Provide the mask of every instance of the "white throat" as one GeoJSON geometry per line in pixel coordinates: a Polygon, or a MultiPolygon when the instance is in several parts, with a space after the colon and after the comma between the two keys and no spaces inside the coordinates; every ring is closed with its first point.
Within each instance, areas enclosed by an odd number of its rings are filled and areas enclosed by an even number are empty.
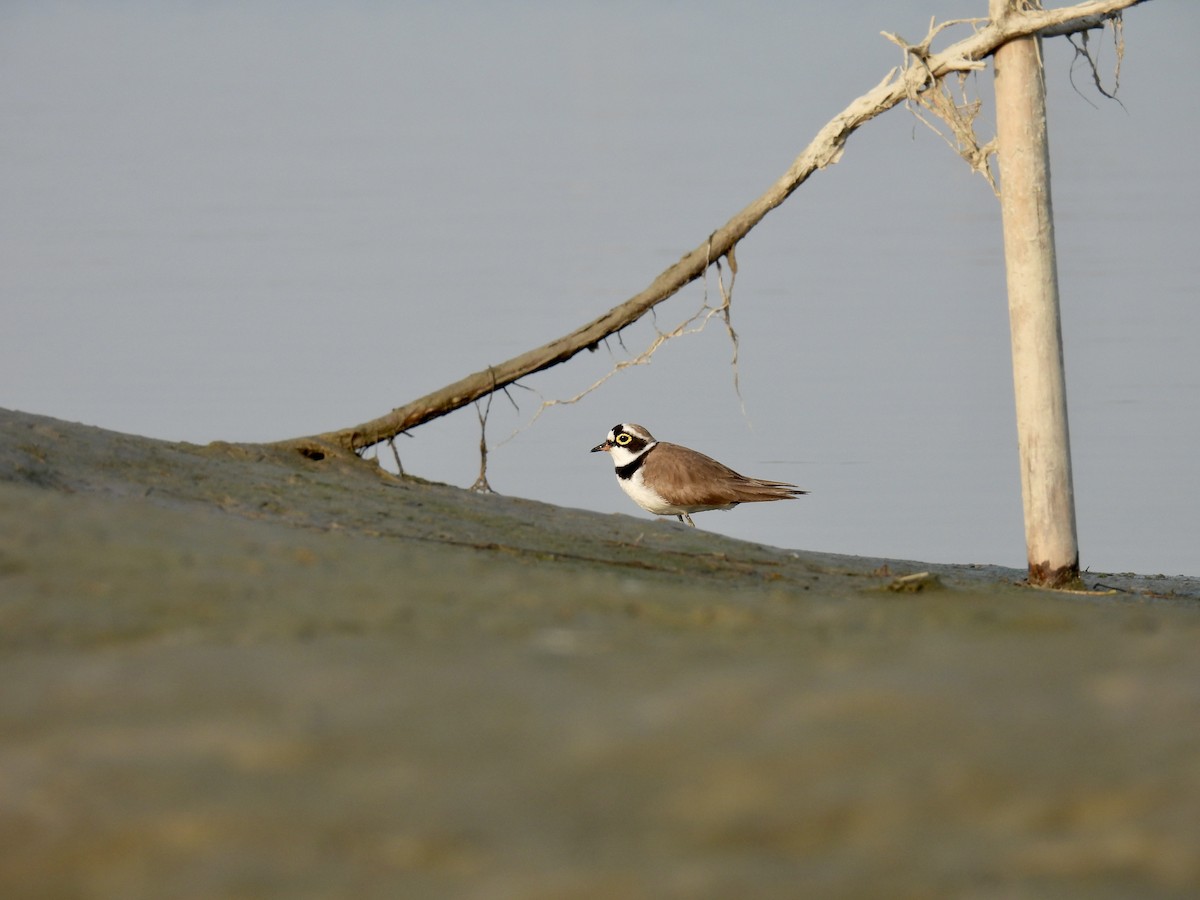
{"type": "Polygon", "coordinates": [[[656,441],[645,446],[640,453],[635,453],[624,447],[616,445],[609,449],[609,453],[611,457],[615,468],[619,468],[623,466],[627,465],[646,453],[658,443],[656,441]]]}

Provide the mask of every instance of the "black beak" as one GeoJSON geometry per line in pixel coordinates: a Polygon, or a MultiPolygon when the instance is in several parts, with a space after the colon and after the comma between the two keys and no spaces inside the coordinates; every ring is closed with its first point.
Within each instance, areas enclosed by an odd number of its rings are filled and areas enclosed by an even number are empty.
{"type": "Polygon", "coordinates": [[[606,451],[610,449],[614,444],[607,440],[605,442],[592,448],[590,452],[597,452],[606,451]]]}

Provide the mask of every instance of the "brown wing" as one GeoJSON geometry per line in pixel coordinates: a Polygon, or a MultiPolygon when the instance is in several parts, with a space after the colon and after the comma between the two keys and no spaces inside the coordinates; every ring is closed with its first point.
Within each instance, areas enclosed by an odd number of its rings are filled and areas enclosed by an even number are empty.
{"type": "Polygon", "coordinates": [[[736,503],[774,500],[790,498],[807,492],[790,483],[747,478],[725,465],[701,453],[679,445],[660,442],[654,451],[670,448],[668,453],[651,452],[644,463],[646,477],[652,479],[662,496],[670,503],[681,506],[724,505],[736,503]]]}

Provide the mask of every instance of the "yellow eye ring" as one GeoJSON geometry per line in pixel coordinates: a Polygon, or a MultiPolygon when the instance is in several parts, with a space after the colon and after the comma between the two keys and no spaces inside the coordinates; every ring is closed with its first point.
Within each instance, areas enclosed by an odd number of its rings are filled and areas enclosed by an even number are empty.
{"type": "Polygon", "coordinates": [[[622,446],[626,445],[630,443],[632,439],[631,434],[623,433],[616,436],[615,440],[617,444],[622,446]]]}

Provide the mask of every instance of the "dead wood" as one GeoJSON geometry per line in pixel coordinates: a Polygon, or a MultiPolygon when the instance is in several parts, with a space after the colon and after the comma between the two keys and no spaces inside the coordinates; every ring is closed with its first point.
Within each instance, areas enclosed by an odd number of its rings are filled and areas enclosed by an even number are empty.
{"type": "Polygon", "coordinates": [[[982,69],[986,58],[1009,40],[1030,35],[1050,36],[1072,34],[1097,28],[1119,19],[1122,11],[1146,0],[1091,0],[1068,7],[1045,10],[1035,9],[1007,15],[997,21],[971,20],[978,30],[936,54],[928,46],[946,24],[931,27],[928,37],[920,45],[906,45],[890,34],[888,38],[902,44],[914,63],[890,71],[877,86],[855,100],[823,127],[783,175],[762,194],[656,278],[647,288],[577,330],[511,359],[468,376],[379,417],[353,427],[278,443],[313,458],[354,453],[391,439],[433,419],[443,416],[532,374],[566,361],[584,350],[594,350],[602,340],[639,320],[643,315],[704,273],[710,265],[732,254],[737,243],[772,210],[780,205],[816,171],[838,162],[849,136],[871,119],[937,85],[947,75],[982,69]]]}

